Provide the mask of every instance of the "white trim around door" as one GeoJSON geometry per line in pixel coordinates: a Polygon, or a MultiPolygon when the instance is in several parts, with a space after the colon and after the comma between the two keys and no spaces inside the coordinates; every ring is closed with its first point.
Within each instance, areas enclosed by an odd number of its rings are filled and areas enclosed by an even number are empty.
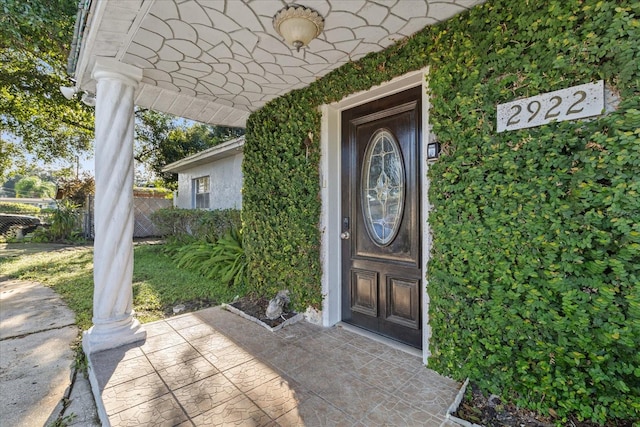
{"type": "MultiPolygon", "coordinates": [[[[429,181],[427,177],[428,167],[426,147],[430,137],[428,112],[429,106],[427,91],[428,67],[399,77],[365,92],[353,94],[336,103],[321,106],[322,117],[320,142],[321,146],[320,179],[322,205],[320,226],[322,235],[321,240],[322,292],[323,296],[322,319],[323,326],[331,326],[341,321],[341,242],[340,238],[341,226],[340,220],[341,210],[341,111],[418,86],[422,86],[422,121],[421,179],[422,197],[421,203],[422,237],[422,274],[426,274],[430,250],[430,232],[427,220],[429,211],[428,196],[429,181]]],[[[423,277],[422,296],[422,319],[423,341],[422,358],[426,365],[428,359],[430,331],[428,319],[429,298],[427,292],[427,281],[423,277]]]]}

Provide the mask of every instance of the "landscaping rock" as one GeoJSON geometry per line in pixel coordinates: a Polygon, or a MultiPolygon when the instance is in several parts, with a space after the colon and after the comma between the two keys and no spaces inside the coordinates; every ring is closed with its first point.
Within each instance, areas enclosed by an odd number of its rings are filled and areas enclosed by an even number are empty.
{"type": "Polygon", "coordinates": [[[281,316],[284,308],[290,301],[288,294],[289,294],[289,290],[280,290],[277,294],[273,299],[271,299],[267,308],[265,314],[268,319],[273,320],[281,316]]]}

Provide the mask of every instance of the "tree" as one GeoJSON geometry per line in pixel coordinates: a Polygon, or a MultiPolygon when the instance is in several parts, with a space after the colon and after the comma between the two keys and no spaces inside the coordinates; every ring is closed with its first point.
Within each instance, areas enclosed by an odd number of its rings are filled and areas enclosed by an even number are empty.
{"type": "MultiPolygon", "coordinates": [[[[90,149],[94,134],[93,111],[77,99],[68,100],[62,96],[58,87],[70,84],[66,74],[66,62],[69,55],[77,9],[75,0],[0,0],[0,178],[6,178],[8,171],[18,169],[23,172],[27,167],[26,157],[47,162],[54,160],[72,160],[90,149]]],[[[136,110],[136,160],[145,164],[169,185],[177,178],[161,172],[162,166],[243,133],[244,129],[199,125],[190,131],[171,116],[147,110],[136,110]]]]}
{"type": "Polygon", "coordinates": [[[87,196],[95,194],[95,182],[94,177],[86,173],[85,173],[78,177],[74,177],[60,178],[58,181],[58,189],[62,196],[62,198],[70,201],[74,204],[80,206],[84,205],[87,196]]]}
{"type": "Polygon", "coordinates": [[[162,168],[169,164],[233,138],[244,134],[244,129],[207,125],[199,123],[191,124],[187,126],[178,124],[177,120],[172,116],[150,110],[137,110],[136,115],[136,145],[134,157],[138,161],[147,165],[163,183],[167,188],[175,188],[177,179],[176,174],[162,172],[162,168]]]}
{"type": "Polygon", "coordinates": [[[1,187],[0,195],[4,195],[6,197],[15,197],[16,193],[15,186],[17,182],[26,177],[38,177],[41,181],[55,183],[63,182],[72,178],[75,177],[75,171],[72,167],[52,168],[45,168],[32,164],[22,167],[20,172],[16,172],[9,174],[4,182],[0,179],[1,187]]]}
{"type": "Polygon", "coordinates": [[[69,54],[77,8],[75,0],[0,0],[0,165],[6,170],[24,160],[25,153],[41,160],[66,159],[71,160],[78,154],[90,149],[93,136],[93,111],[77,100],[68,100],[62,96],[58,87],[70,84],[66,75],[66,60],[69,54]]]}
{"type": "Polygon", "coordinates": [[[41,180],[38,176],[31,176],[20,179],[15,185],[16,198],[54,198],[56,190],[56,185],[50,182],[41,180]]]}

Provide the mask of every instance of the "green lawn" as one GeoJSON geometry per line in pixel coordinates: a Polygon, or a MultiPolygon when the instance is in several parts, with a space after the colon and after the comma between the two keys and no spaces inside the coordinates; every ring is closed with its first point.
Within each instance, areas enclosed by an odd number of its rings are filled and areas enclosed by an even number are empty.
{"type": "MultiPolygon", "coordinates": [[[[173,314],[172,308],[177,304],[185,304],[188,310],[192,310],[231,301],[236,295],[243,295],[246,290],[230,287],[205,278],[199,273],[178,268],[169,257],[162,252],[163,245],[141,245],[134,248],[134,271],[133,280],[134,308],[140,321],[144,323],[160,319],[173,314]]],[[[93,249],[89,247],[77,247],[68,249],[24,255],[17,257],[0,259],[0,270],[3,275],[21,279],[37,281],[55,290],[76,314],[77,325],[82,329],[88,329],[92,323],[93,271],[93,249]]]]}

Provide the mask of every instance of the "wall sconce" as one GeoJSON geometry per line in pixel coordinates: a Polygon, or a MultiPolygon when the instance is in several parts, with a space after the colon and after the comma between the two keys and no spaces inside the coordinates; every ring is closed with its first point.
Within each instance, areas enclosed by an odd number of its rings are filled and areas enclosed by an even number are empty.
{"type": "Polygon", "coordinates": [[[273,24],[274,28],[285,40],[289,44],[295,47],[299,53],[301,47],[307,46],[309,42],[318,36],[322,31],[324,27],[324,18],[316,11],[307,7],[294,4],[290,4],[277,12],[273,19],[273,24]]]}
{"type": "Polygon", "coordinates": [[[88,92],[84,92],[81,98],[81,101],[86,105],[90,107],[95,107],[96,103],[96,96],[88,92]]]}
{"type": "MultiPolygon", "coordinates": [[[[64,97],[69,100],[72,100],[79,91],[79,87],[72,87],[60,86],[60,90],[64,97]]],[[[95,107],[96,101],[95,95],[85,91],[81,97],[81,101],[86,105],[91,107],[95,107]]]]}
{"type": "Polygon", "coordinates": [[[438,158],[440,154],[440,146],[439,142],[431,142],[427,144],[427,159],[430,160],[434,160],[438,158]]]}
{"type": "Polygon", "coordinates": [[[60,90],[64,97],[69,100],[72,100],[74,96],[78,93],[78,88],[76,87],[72,87],[60,86],[60,90]]]}

